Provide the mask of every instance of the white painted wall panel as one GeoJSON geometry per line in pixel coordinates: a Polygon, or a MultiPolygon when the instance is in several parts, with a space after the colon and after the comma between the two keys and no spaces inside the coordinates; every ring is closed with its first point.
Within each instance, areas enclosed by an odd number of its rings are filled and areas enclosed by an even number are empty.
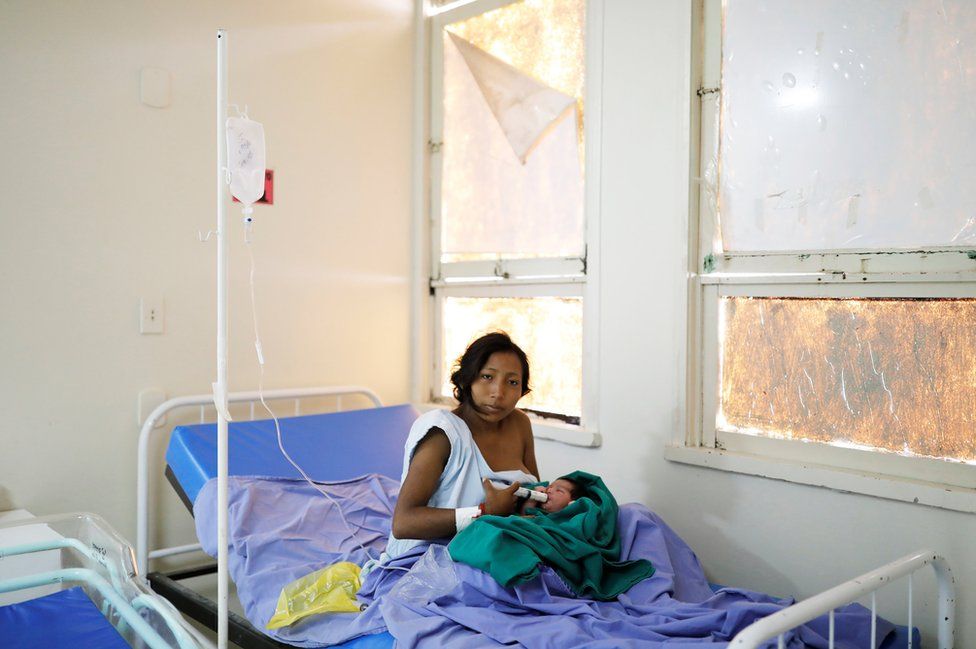
{"type": "MultiPolygon", "coordinates": [[[[198,243],[196,232],[214,227],[216,28],[229,29],[230,101],[249,105],[252,117],[266,124],[268,165],[276,171],[275,206],[256,206],[257,298],[267,367],[266,387],[360,382],[373,386],[388,403],[407,399],[412,4],[409,0],[266,3],[262,1],[138,3],[103,0],[83,3],[9,1],[0,7],[0,75],[5,87],[1,110],[0,200],[0,359],[0,510],[21,506],[39,515],[72,510],[97,511],[134,542],[137,394],[146,387],[159,387],[171,396],[207,392],[215,374],[215,245],[198,243]],[[149,65],[172,73],[172,106],[161,110],[140,104],[140,70],[149,65]],[[165,298],[165,334],[139,335],[139,299],[144,296],[165,298]]],[[[257,388],[247,280],[248,265],[237,210],[230,212],[230,387],[236,391],[257,388]]],[[[159,538],[181,543],[193,540],[192,523],[164,481],[157,483],[167,522],[159,538]]]]}

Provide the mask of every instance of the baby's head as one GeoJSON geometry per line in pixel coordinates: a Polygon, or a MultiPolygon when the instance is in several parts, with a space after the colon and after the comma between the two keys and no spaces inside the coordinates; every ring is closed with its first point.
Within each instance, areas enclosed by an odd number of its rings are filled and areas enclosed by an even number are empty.
{"type": "Polygon", "coordinates": [[[548,500],[541,505],[541,509],[549,513],[552,513],[560,511],[570,504],[580,495],[580,489],[578,484],[573,481],[566,478],[560,478],[551,482],[545,490],[548,495],[548,500]]]}

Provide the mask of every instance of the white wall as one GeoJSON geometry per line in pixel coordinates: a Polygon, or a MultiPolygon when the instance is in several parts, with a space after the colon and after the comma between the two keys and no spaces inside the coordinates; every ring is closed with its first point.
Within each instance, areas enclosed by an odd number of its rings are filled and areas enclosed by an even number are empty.
{"type": "MultiPolygon", "coordinates": [[[[200,244],[196,233],[214,228],[216,27],[229,29],[230,101],[249,105],[252,117],[266,124],[269,166],[276,171],[275,205],[256,207],[257,294],[267,367],[266,387],[356,383],[372,385],[388,403],[408,399],[408,362],[412,4],[410,0],[167,2],[21,0],[0,4],[0,74],[5,88],[0,108],[0,225],[0,360],[0,510],[19,506],[41,514],[87,509],[101,514],[133,542],[137,393],[152,386],[174,395],[208,392],[215,375],[215,243],[200,244]],[[139,103],[140,68],[162,67],[172,72],[173,106],[159,110],[139,103]],[[165,298],[166,332],[156,337],[138,333],[138,305],[142,296],[165,298]]],[[[247,260],[237,210],[229,213],[231,244],[230,389],[256,389],[257,379],[247,286],[247,260]]],[[[193,540],[192,523],[166,485],[158,491],[169,514],[162,537],[181,542],[193,540]]]]}
{"type": "MultiPolygon", "coordinates": [[[[685,422],[686,287],[689,174],[690,56],[692,45],[691,1],[605,0],[602,204],[600,234],[600,429],[604,442],[600,449],[581,449],[543,440],[536,443],[540,467],[546,478],[579,467],[603,475],[621,501],[641,501],[660,513],[696,550],[711,580],[778,594],[807,596],[921,547],[929,546],[946,554],[958,579],[957,647],[976,647],[976,621],[965,613],[976,605],[976,545],[976,519],[971,515],[672,463],[663,459],[663,446],[683,434],[685,422]]],[[[905,582],[881,603],[898,602],[896,618],[904,622],[905,582]]],[[[916,580],[916,589],[931,591],[931,578],[916,580]]],[[[931,610],[923,623],[933,634],[934,616],[931,610]]]]}

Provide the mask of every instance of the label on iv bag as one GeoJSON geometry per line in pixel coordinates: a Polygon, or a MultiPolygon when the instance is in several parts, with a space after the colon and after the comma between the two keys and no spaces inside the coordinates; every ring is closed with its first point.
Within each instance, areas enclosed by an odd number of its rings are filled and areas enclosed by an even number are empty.
{"type": "Polygon", "coordinates": [[[227,168],[230,175],[230,190],[233,196],[245,205],[252,205],[264,195],[266,164],[265,140],[263,125],[258,122],[243,117],[231,117],[226,120],[227,152],[228,157],[227,168]]]}

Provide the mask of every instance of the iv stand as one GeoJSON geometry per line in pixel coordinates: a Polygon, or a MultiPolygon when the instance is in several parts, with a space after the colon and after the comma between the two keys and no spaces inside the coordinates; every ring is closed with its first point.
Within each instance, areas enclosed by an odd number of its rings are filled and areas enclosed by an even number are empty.
{"type": "Polygon", "coordinates": [[[217,413],[217,486],[218,608],[217,628],[218,649],[228,649],[228,545],[227,541],[228,511],[228,441],[227,386],[227,287],[228,245],[225,227],[226,221],[226,172],[227,160],[225,127],[227,108],[227,91],[226,30],[218,29],[217,34],[217,196],[217,380],[213,385],[215,406],[217,413]]]}

